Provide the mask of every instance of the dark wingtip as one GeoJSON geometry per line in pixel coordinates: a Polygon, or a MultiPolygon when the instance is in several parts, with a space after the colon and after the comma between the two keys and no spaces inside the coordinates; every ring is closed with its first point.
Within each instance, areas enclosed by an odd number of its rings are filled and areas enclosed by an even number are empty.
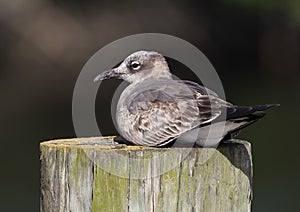
{"type": "Polygon", "coordinates": [[[279,104],[264,104],[266,105],[261,105],[255,106],[252,108],[256,111],[262,111],[267,110],[273,108],[279,107],[281,105],[279,104]]]}
{"type": "Polygon", "coordinates": [[[236,106],[232,108],[227,108],[227,119],[234,119],[251,115],[252,114],[256,116],[258,117],[256,118],[262,117],[264,116],[266,112],[264,111],[266,110],[280,106],[279,104],[266,104],[264,105],[258,105],[250,107],[251,106],[236,106]]]}

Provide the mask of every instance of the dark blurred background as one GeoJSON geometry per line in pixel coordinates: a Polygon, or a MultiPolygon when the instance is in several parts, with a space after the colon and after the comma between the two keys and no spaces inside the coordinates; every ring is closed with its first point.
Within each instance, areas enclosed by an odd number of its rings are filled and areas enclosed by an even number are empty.
{"type": "MultiPolygon", "coordinates": [[[[199,48],[208,58],[214,66],[222,81],[228,100],[240,105],[251,105],[269,103],[280,103],[281,107],[273,110],[262,120],[242,132],[239,137],[252,142],[254,167],[254,190],[253,211],[294,211],[299,208],[300,186],[299,152],[300,143],[297,135],[300,103],[299,97],[300,69],[299,61],[300,57],[300,1],[289,0],[285,1],[229,0],[192,1],[164,0],[139,1],[129,0],[118,1],[78,0],[1,0],[0,5],[0,68],[1,120],[0,124],[1,134],[1,168],[0,211],[39,211],[39,143],[44,140],[75,136],[72,121],[72,93],[77,77],[85,63],[95,52],[108,43],[125,36],[138,33],[152,32],[170,34],[186,40],[199,48]]],[[[109,93],[101,98],[102,106],[109,112],[99,114],[103,134],[116,134],[109,115],[111,95],[109,93]]],[[[118,85],[118,80],[103,84],[104,89],[110,90],[118,85]]]]}

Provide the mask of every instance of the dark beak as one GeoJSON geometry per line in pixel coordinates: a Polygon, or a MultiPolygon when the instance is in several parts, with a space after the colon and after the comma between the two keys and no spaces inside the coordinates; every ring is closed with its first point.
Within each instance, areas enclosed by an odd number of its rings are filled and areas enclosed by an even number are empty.
{"type": "Polygon", "coordinates": [[[108,79],[115,77],[119,77],[120,75],[120,73],[116,72],[116,70],[114,69],[110,69],[112,70],[108,70],[101,73],[95,77],[94,82],[96,82],[108,79]]]}

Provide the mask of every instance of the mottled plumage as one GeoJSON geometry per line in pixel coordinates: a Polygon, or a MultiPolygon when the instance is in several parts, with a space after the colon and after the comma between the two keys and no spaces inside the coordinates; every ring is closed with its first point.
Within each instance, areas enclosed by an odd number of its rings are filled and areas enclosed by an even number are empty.
{"type": "Polygon", "coordinates": [[[188,81],[179,81],[173,80],[169,69],[164,57],[156,52],[140,51],[134,53],[126,58],[117,68],[103,72],[95,78],[95,81],[116,77],[127,81],[131,83],[122,93],[117,106],[117,111],[116,118],[120,134],[127,140],[137,145],[156,146],[161,146],[168,143],[182,135],[190,135],[197,138],[197,144],[204,146],[213,146],[226,137],[230,137],[242,128],[263,117],[264,113],[263,111],[277,105],[267,105],[251,107],[246,107],[236,106],[219,98],[216,93],[194,82],[188,81]],[[209,136],[213,139],[207,140],[207,137],[210,130],[217,136],[209,136]]]}

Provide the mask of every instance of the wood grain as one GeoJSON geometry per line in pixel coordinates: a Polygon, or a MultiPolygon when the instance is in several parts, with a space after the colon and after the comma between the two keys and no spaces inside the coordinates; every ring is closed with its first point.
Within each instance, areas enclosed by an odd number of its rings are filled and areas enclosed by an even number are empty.
{"type": "Polygon", "coordinates": [[[252,194],[252,171],[251,148],[250,143],[244,141],[236,140],[220,145],[217,149],[209,148],[157,148],[121,145],[114,142],[112,137],[100,137],[98,138],[81,138],[57,140],[42,142],[40,146],[41,152],[41,211],[117,211],[226,211],[250,211],[252,194]]]}

